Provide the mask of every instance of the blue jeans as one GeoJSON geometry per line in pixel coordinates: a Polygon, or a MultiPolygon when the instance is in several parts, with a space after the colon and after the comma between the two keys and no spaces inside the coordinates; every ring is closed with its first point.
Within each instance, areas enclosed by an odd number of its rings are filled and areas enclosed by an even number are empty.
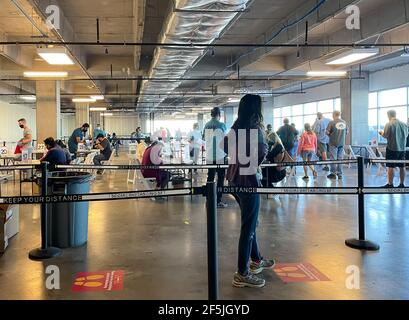
{"type": "Polygon", "coordinates": [[[247,275],[249,271],[249,261],[250,257],[254,261],[262,260],[261,254],[260,254],[256,237],[256,231],[258,220],[260,205],[260,194],[233,194],[240,207],[241,211],[241,229],[238,250],[238,272],[242,275],[247,275]]]}
{"type": "MultiPolygon", "coordinates": [[[[344,147],[337,147],[329,145],[329,148],[330,160],[343,160],[344,156],[344,147]]],[[[338,174],[343,174],[342,166],[344,166],[341,164],[331,164],[331,173],[338,174]]]]}

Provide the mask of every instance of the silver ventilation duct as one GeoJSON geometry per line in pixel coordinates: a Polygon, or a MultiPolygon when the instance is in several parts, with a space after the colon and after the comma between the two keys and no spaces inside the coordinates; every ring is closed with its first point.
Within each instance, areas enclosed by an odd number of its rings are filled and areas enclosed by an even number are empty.
{"type": "MultiPolygon", "coordinates": [[[[164,43],[169,43],[170,47],[159,47],[156,49],[149,73],[149,78],[182,78],[192,66],[196,64],[205,54],[205,48],[196,48],[192,50],[184,48],[172,47],[171,43],[181,43],[190,45],[201,44],[210,44],[218,38],[226,28],[241,11],[246,9],[247,5],[251,0],[175,0],[175,7],[168,17],[166,26],[160,37],[159,42],[164,43]]],[[[161,101],[165,100],[167,95],[176,89],[181,83],[181,81],[169,82],[163,82],[151,80],[143,81],[141,89],[141,94],[153,94],[162,95],[161,97],[149,96],[141,96],[140,102],[152,102],[154,106],[159,105],[161,101]]]]}

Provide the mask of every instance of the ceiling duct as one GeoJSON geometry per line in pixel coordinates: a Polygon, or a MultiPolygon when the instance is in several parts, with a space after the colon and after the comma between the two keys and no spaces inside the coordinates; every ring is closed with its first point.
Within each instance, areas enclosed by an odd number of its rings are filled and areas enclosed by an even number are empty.
{"type": "MultiPolygon", "coordinates": [[[[169,46],[156,48],[154,56],[149,73],[149,78],[166,78],[171,77],[178,78],[182,78],[192,66],[196,64],[205,53],[206,47],[198,50],[196,44],[212,44],[223,32],[240,12],[246,9],[251,0],[175,0],[174,10],[169,15],[164,29],[160,37],[159,42],[164,43],[169,43],[169,46]],[[195,46],[195,50],[171,46],[172,43],[181,43],[195,46]]],[[[169,82],[167,83],[151,80],[146,80],[142,82],[141,92],[143,96],[140,100],[142,102],[153,102],[155,106],[159,105],[162,101],[166,99],[166,95],[178,88],[182,81],[169,82]],[[143,95],[146,94],[159,94],[164,95],[159,102],[154,96],[143,95]]]]}

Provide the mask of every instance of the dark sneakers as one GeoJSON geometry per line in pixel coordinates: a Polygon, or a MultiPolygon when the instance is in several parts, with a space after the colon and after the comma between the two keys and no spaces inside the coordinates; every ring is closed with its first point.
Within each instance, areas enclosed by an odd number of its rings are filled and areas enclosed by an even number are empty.
{"type": "Polygon", "coordinates": [[[330,174],[326,177],[329,179],[336,180],[337,179],[337,175],[333,173],[330,174]]]}
{"type": "Polygon", "coordinates": [[[393,184],[389,184],[389,183],[385,185],[380,188],[394,188],[393,184]]]}
{"type": "Polygon", "coordinates": [[[404,184],[401,184],[397,187],[400,188],[406,188],[404,184]]]}

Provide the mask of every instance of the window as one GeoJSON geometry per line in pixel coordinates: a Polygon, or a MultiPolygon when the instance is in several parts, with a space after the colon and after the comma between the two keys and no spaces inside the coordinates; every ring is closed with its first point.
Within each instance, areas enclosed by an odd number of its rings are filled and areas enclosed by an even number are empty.
{"type": "Polygon", "coordinates": [[[290,123],[294,123],[298,131],[303,131],[305,123],[314,124],[316,120],[316,115],[318,111],[322,112],[326,118],[332,119],[332,112],[336,109],[340,109],[341,102],[339,98],[327,100],[296,105],[277,108],[273,110],[274,119],[273,124],[273,128],[276,132],[283,124],[284,118],[289,118],[290,123]]]}
{"type": "Polygon", "coordinates": [[[385,125],[388,121],[387,112],[390,110],[395,110],[397,114],[398,119],[404,122],[408,119],[409,112],[408,99],[408,87],[369,93],[368,119],[369,135],[369,141],[372,143],[386,143],[386,140],[378,134],[378,130],[383,130],[385,125]]]}

